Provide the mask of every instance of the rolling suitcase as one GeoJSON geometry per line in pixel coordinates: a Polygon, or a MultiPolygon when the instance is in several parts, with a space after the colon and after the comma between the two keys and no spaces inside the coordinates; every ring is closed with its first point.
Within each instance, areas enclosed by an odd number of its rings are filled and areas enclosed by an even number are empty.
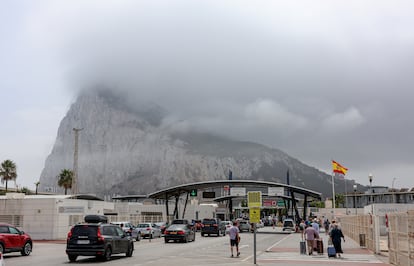
{"type": "Polygon", "coordinates": [[[301,242],[300,240],[300,254],[305,254],[306,256],[306,242],[302,240],[301,242]]]}
{"type": "Polygon", "coordinates": [[[336,257],[336,251],[334,247],[335,246],[328,246],[327,250],[328,256],[329,257],[336,257]]]}
{"type": "Polygon", "coordinates": [[[318,254],[323,254],[324,252],[323,241],[322,239],[318,239],[317,242],[317,250],[318,254]]]}

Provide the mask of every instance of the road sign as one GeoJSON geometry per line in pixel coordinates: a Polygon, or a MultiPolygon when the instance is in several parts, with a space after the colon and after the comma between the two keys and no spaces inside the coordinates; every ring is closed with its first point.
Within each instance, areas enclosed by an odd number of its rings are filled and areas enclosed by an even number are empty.
{"type": "Polygon", "coordinates": [[[233,196],[245,196],[246,194],[246,188],[242,187],[231,187],[230,190],[230,195],[233,196]]]}
{"type": "Polygon", "coordinates": [[[195,197],[197,196],[197,189],[192,189],[190,192],[190,196],[195,197]]]}
{"type": "Polygon", "coordinates": [[[256,207],[261,207],[262,205],[262,200],[261,191],[249,191],[248,194],[248,206],[249,208],[256,207]]]}
{"type": "Polygon", "coordinates": [[[253,223],[260,223],[260,208],[258,207],[254,207],[249,209],[250,222],[253,223]]]}
{"type": "Polygon", "coordinates": [[[283,196],[284,194],[284,187],[268,187],[268,196],[283,196]]]}
{"type": "Polygon", "coordinates": [[[230,190],[230,186],[229,185],[225,185],[224,187],[224,191],[229,191],[230,190]]]}

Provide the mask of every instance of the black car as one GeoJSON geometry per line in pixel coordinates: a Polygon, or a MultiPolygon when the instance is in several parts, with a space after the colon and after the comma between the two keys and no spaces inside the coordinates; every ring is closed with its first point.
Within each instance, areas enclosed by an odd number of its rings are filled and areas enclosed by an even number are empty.
{"type": "Polygon", "coordinates": [[[78,224],[72,227],[68,234],[67,239],[66,253],[67,253],[69,261],[74,262],[78,256],[95,256],[100,259],[105,261],[110,260],[112,254],[116,254],[125,253],[127,257],[131,257],[133,253],[134,247],[133,239],[129,236],[117,225],[109,224],[104,216],[91,215],[85,217],[85,223],[78,224]]]}
{"type": "Polygon", "coordinates": [[[165,243],[167,243],[171,240],[175,241],[173,242],[178,242],[178,241],[187,243],[187,242],[191,241],[195,241],[195,233],[191,225],[187,224],[171,224],[164,232],[164,237],[165,243]]]}
{"type": "Polygon", "coordinates": [[[212,218],[208,219],[203,219],[202,222],[201,232],[201,236],[214,234],[218,236],[223,235],[223,237],[226,233],[226,228],[224,224],[222,223],[221,223],[220,219],[215,218],[212,218]]]}

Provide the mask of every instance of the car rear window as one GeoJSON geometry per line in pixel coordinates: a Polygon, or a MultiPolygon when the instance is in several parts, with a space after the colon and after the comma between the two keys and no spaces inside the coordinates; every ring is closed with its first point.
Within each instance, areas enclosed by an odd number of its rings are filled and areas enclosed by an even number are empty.
{"type": "Polygon", "coordinates": [[[140,224],[136,227],[141,228],[146,228],[151,226],[151,224],[140,224]]]}
{"type": "Polygon", "coordinates": [[[75,226],[73,229],[72,234],[75,235],[80,236],[78,235],[85,236],[96,236],[97,234],[97,226],[83,225],[79,226],[75,226]]]}
{"type": "Polygon", "coordinates": [[[214,219],[204,219],[203,222],[203,224],[217,224],[217,221],[214,219]]]}
{"type": "Polygon", "coordinates": [[[285,221],[284,224],[285,227],[293,227],[293,222],[291,221],[285,221]]]}
{"type": "Polygon", "coordinates": [[[188,220],[174,220],[173,219],[172,224],[188,224],[188,220]]]}

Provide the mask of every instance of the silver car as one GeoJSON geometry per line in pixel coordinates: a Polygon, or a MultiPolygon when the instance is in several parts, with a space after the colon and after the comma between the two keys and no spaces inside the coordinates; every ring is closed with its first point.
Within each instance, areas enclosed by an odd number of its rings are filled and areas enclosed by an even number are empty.
{"type": "Polygon", "coordinates": [[[161,231],[160,227],[152,223],[140,223],[139,225],[138,223],[137,229],[139,230],[141,237],[147,237],[151,239],[156,237],[160,238],[162,234],[161,235],[161,231]]]}
{"type": "Polygon", "coordinates": [[[124,232],[125,232],[129,235],[134,239],[137,241],[140,241],[141,237],[141,234],[140,234],[138,229],[129,222],[127,221],[122,222],[122,221],[120,222],[110,222],[113,224],[120,226],[124,232]]]}
{"type": "Polygon", "coordinates": [[[245,231],[249,232],[251,227],[250,222],[246,220],[241,220],[239,221],[238,222],[239,231],[241,232],[245,231]]]}

